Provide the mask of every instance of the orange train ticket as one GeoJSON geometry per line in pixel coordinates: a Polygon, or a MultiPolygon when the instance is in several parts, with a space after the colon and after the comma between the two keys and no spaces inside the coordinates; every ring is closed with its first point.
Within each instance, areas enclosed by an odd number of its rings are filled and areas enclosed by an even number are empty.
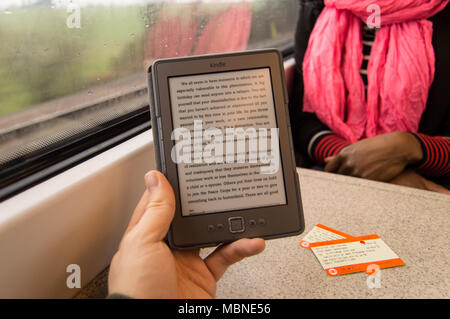
{"type": "Polygon", "coordinates": [[[314,243],[335,240],[349,238],[353,238],[353,236],[347,234],[326,226],[321,224],[317,224],[317,225],[313,227],[311,231],[300,241],[299,245],[304,248],[309,249],[311,244],[314,243]]]}
{"type": "Polygon", "coordinates": [[[405,265],[404,263],[386,244],[377,234],[370,235],[311,243],[309,246],[324,269],[329,276],[335,276],[357,272],[366,271],[369,265],[376,264],[381,268],[379,269],[405,265]]]}

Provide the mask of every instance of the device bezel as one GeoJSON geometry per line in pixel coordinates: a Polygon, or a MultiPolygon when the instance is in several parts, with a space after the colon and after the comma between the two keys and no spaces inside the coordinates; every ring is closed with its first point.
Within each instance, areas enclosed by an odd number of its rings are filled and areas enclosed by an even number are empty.
{"type": "Polygon", "coordinates": [[[298,179],[293,152],[288,110],[288,100],[282,63],[281,54],[277,49],[267,49],[243,52],[158,60],[154,62],[149,74],[152,88],[152,115],[155,149],[158,148],[158,169],[163,172],[175,190],[176,208],[175,215],[168,236],[169,243],[173,248],[184,249],[213,246],[243,238],[261,237],[266,238],[277,238],[301,233],[304,228],[303,216],[298,179]],[[259,68],[269,68],[271,76],[272,88],[276,119],[279,130],[281,165],[285,185],[286,197],[286,204],[282,205],[212,213],[202,215],[182,216],[179,189],[177,166],[171,159],[171,151],[175,141],[170,140],[173,127],[170,100],[169,78],[179,76],[245,70],[259,68]],[[245,231],[241,232],[229,232],[228,218],[243,217],[246,222],[245,231]],[[210,225],[216,226],[220,224],[224,226],[222,230],[211,229],[210,225]],[[256,222],[251,225],[246,223],[252,221],[264,220],[264,224],[256,222]]]}

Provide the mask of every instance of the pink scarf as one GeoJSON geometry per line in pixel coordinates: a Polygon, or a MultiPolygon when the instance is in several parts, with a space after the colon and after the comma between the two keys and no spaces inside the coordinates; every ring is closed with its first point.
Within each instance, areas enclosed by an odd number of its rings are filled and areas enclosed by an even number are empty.
{"type": "Polygon", "coordinates": [[[319,119],[337,134],[351,142],[367,137],[394,131],[404,131],[417,132],[421,116],[426,107],[428,92],[434,78],[435,58],[432,43],[432,22],[425,20],[445,8],[449,0],[325,0],[325,7],[319,17],[311,34],[303,65],[304,89],[304,111],[316,113],[319,119]],[[363,58],[362,27],[361,21],[366,23],[373,13],[368,7],[374,4],[380,7],[380,28],[377,32],[369,60],[367,98],[365,94],[364,84],[359,72],[361,67],[363,58]]]}

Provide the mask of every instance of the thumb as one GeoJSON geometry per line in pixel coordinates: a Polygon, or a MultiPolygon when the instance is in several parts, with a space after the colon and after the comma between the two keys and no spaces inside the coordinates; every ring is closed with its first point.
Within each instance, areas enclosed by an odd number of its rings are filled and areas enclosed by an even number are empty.
{"type": "Polygon", "coordinates": [[[338,155],[336,156],[330,158],[330,156],[326,162],[325,160],[326,166],[325,164],[324,170],[327,172],[336,172],[340,166],[341,162],[341,157],[338,155]]]}
{"type": "Polygon", "coordinates": [[[220,279],[227,269],[231,265],[243,259],[260,253],[265,249],[265,243],[263,239],[259,238],[249,239],[245,238],[226,245],[220,246],[204,260],[208,268],[214,277],[217,282],[220,279]]]}
{"type": "Polygon", "coordinates": [[[440,185],[428,180],[424,178],[424,183],[427,190],[441,193],[446,194],[450,194],[450,190],[449,190],[443,186],[440,185]]]}
{"type": "Polygon", "coordinates": [[[151,171],[145,175],[145,178],[148,195],[144,213],[138,222],[136,226],[137,231],[142,231],[146,233],[146,238],[153,242],[161,241],[164,238],[168,231],[175,212],[175,201],[173,189],[164,175],[157,171],[151,171]]]}

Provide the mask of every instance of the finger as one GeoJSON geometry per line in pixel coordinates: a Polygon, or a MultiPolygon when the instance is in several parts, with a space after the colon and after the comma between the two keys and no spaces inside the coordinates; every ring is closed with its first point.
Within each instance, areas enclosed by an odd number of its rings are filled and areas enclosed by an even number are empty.
{"type": "Polygon", "coordinates": [[[221,278],[229,266],[245,258],[258,254],[264,250],[265,246],[265,241],[259,237],[254,239],[241,239],[235,242],[219,247],[204,260],[207,266],[217,281],[221,278]]]}
{"type": "Polygon", "coordinates": [[[154,242],[161,241],[167,233],[174,215],[175,209],[175,201],[173,189],[163,174],[156,171],[152,171],[146,174],[146,183],[148,195],[144,212],[136,224],[135,228],[146,233],[146,237],[149,241],[154,242]]]}
{"type": "Polygon", "coordinates": [[[336,173],[342,175],[352,175],[353,168],[347,165],[346,166],[344,162],[339,168],[336,173]]]}
{"type": "Polygon", "coordinates": [[[330,157],[326,157],[324,160],[325,163],[327,163],[334,159],[336,157],[334,156],[328,156],[330,157]]]}
{"type": "Polygon", "coordinates": [[[333,157],[332,157],[330,161],[325,165],[324,170],[327,172],[336,172],[339,168],[341,164],[342,157],[338,155],[333,157]]]}
{"type": "Polygon", "coordinates": [[[424,182],[425,186],[427,189],[428,190],[445,194],[450,194],[450,191],[446,188],[440,185],[428,180],[424,178],[424,182]]]}

